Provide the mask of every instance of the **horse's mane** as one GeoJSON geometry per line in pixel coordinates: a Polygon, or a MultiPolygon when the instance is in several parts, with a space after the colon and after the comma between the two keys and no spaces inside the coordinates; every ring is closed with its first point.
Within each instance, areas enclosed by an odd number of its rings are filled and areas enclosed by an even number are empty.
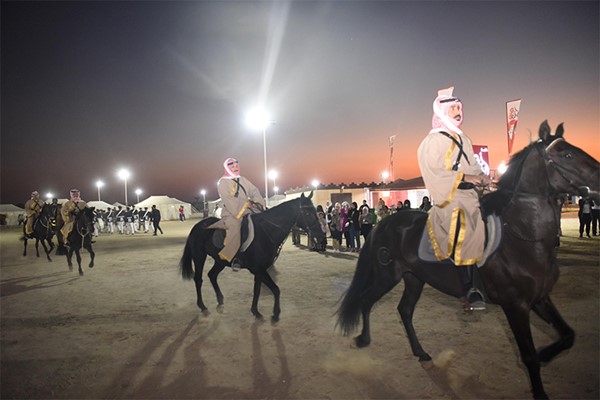
{"type": "Polygon", "coordinates": [[[484,216],[494,214],[501,215],[503,209],[508,203],[513,195],[515,188],[521,176],[525,161],[530,153],[538,143],[534,141],[522,150],[512,156],[508,164],[506,172],[502,175],[497,183],[498,190],[484,196],[481,201],[482,211],[484,216]]]}

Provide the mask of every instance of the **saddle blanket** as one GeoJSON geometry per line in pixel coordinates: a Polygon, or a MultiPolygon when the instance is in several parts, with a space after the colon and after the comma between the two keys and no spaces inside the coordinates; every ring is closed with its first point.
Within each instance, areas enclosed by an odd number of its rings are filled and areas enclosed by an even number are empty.
{"type": "MultiPolygon", "coordinates": [[[[501,241],[502,235],[502,222],[500,217],[495,215],[491,215],[487,217],[486,226],[486,243],[481,260],[477,264],[478,267],[482,267],[486,261],[497,249],[501,241]]],[[[424,227],[418,250],[418,257],[422,260],[428,262],[446,262],[449,260],[438,260],[435,255],[427,229],[424,227]]]]}

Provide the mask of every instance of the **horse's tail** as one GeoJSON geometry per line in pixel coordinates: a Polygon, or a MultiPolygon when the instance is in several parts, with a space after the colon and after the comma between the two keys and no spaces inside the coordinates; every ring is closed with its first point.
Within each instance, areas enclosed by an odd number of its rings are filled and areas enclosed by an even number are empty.
{"type": "Polygon", "coordinates": [[[359,256],[356,269],[350,286],[343,296],[341,304],[337,311],[338,318],[336,326],[339,326],[344,335],[349,335],[356,329],[360,321],[362,307],[363,297],[367,289],[372,285],[373,279],[373,271],[371,263],[372,257],[371,253],[373,248],[372,239],[375,235],[376,227],[370,232],[369,237],[362,249],[359,256]]]}
{"type": "Polygon", "coordinates": [[[185,280],[191,280],[194,276],[194,270],[192,266],[192,252],[194,232],[193,228],[187,239],[181,259],[179,264],[182,277],[185,280]]]}

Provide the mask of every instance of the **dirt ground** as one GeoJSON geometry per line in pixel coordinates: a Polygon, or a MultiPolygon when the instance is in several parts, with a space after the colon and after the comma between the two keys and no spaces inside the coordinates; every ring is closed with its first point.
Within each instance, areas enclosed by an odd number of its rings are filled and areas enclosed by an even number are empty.
{"type": "MultiPolygon", "coordinates": [[[[100,236],[95,245],[96,267],[88,269],[89,255],[84,251],[85,276],[69,271],[64,257],[54,256],[52,262],[36,257],[30,241],[29,255],[23,258],[18,228],[3,227],[0,232],[1,398],[88,399],[110,398],[169,399],[503,399],[531,398],[529,382],[507,323],[499,307],[491,305],[487,311],[468,315],[459,310],[458,301],[427,287],[415,312],[415,326],[425,348],[435,361],[420,364],[412,354],[395,308],[402,291],[402,283],[376,305],[372,315],[372,345],[363,349],[353,348],[351,337],[344,337],[334,328],[336,304],[353,277],[357,254],[312,253],[287,241],[276,264],[275,278],[281,289],[282,312],[279,324],[256,321],[249,311],[253,284],[251,273],[224,271],[219,278],[227,302],[222,312],[217,312],[214,294],[206,278],[204,299],[211,312],[205,316],[196,308],[193,282],[181,280],[178,263],[188,233],[196,220],[182,222],[164,222],[165,235],[100,236]]],[[[576,218],[563,218],[564,235],[560,249],[561,278],[554,292],[554,302],[577,333],[576,345],[541,370],[548,396],[558,399],[599,399],[599,238],[578,239],[576,218]]],[[[554,337],[552,330],[533,316],[533,332],[538,346],[549,344],[554,337]]],[[[273,296],[264,288],[259,306],[266,318],[271,314],[273,296]]]]}

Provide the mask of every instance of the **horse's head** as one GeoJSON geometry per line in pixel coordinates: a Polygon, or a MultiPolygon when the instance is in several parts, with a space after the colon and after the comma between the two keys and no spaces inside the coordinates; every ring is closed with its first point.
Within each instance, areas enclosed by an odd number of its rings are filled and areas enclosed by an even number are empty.
{"type": "Polygon", "coordinates": [[[56,223],[57,223],[56,219],[57,211],[57,206],[53,204],[44,204],[41,211],[41,215],[48,219],[52,227],[56,227],[56,223]]]}
{"type": "Polygon", "coordinates": [[[325,233],[323,230],[315,208],[311,200],[313,195],[312,190],[309,196],[305,196],[301,193],[300,202],[300,211],[296,221],[297,226],[309,233],[315,244],[321,242],[325,237],[325,233]]]}
{"type": "Polygon", "coordinates": [[[93,223],[94,217],[94,211],[95,207],[86,207],[76,213],[75,217],[75,221],[74,223],[77,228],[78,232],[83,236],[87,235],[92,233],[94,229],[93,223]]]}
{"type": "Polygon", "coordinates": [[[539,135],[542,148],[542,153],[547,169],[548,180],[551,187],[556,193],[567,193],[583,195],[591,194],[597,197],[600,190],[600,163],[581,149],[568,143],[563,137],[564,131],[562,122],[557,128],[553,135],[546,120],[540,125],[539,135]]]}

